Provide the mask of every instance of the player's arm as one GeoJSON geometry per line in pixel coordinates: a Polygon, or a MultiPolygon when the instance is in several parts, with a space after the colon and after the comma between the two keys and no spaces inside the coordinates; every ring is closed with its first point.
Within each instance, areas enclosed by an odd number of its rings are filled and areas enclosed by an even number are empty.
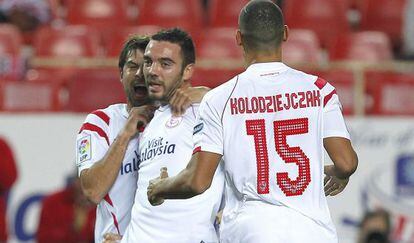
{"type": "Polygon", "coordinates": [[[344,190],[347,185],[349,181],[349,177],[354,173],[357,167],[358,161],[357,155],[353,149],[349,139],[338,137],[330,137],[324,139],[324,145],[327,152],[331,159],[334,163],[334,165],[325,165],[324,170],[325,175],[324,182],[324,190],[326,196],[334,196],[338,194],[344,190]]]}
{"type": "Polygon", "coordinates": [[[153,205],[160,205],[164,199],[184,199],[193,197],[197,195],[201,194],[209,188],[212,182],[216,170],[222,156],[223,155],[209,152],[198,152],[193,155],[186,168],[176,176],[168,178],[158,178],[150,181],[147,193],[149,201],[153,205]]]}
{"type": "Polygon", "coordinates": [[[80,176],[81,187],[84,194],[88,199],[94,203],[99,203],[108,192],[114,183],[117,177],[125,155],[126,150],[130,140],[137,134],[139,127],[147,124],[152,117],[153,108],[148,106],[144,106],[140,107],[135,107],[131,109],[127,122],[114,141],[110,146],[104,157],[100,160],[93,164],[90,168],[84,169],[81,171],[80,176]]]}
{"type": "Polygon", "coordinates": [[[176,90],[169,102],[174,115],[180,115],[184,114],[187,108],[191,105],[195,103],[200,103],[204,96],[209,90],[210,92],[210,88],[203,86],[192,87],[187,85],[176,90]]]}
{"type": "Polygon", "coordinates": [[[324,110],[323,117],[324,125],[323,127],[324,147],[334,164],[325,166],[324,171],[326,175],[324,182],[324,189],[326,195],[334,196],[344,190],[349,180],[349,177],[356,171],[358,163],[358,158],[351,144],[350,136],[342,114],[342,110],[338,95],[336,93],[334,87],[327,83],[324,88],[325,96],[323,100],[324,110]]]}
{"type": "Polygon", "coordinates": [[[358,161],[357,155],[352,146],[350,140],[345,138],[339,137],[329,137],[323,139],[325,149],[335,166],[326,168],[333,168],[329,169],[328,173],[332,174],[341,179],[346,179],[350,177],[357,169],[358,161]]]}

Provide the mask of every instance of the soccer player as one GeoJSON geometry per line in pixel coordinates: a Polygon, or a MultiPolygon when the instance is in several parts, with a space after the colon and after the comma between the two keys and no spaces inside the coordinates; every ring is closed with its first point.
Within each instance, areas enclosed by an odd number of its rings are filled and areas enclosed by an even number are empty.
{"type": "MultiPolygon", "coordinates": [[[[88,115],[78,134],[76,147],[77,163],[82,189],[88,199],[98,205],[95,229],[95,242],[102,242],[104,234],[110,232],[123,235],[129,222],[136,189],[138,167],[140,160],[138,148],[138,130],[143,128],[153,115],[154,107],[146,105],[149,101],[142,71],[143,55],[149,41],[149,37],[132,36],[125,44],[120,54],[119,63],[120,76],[127,100],[127,104],[114,104],[104,109],[95,111],[88,115]]],[[[203,87],[194,87],[180,90],[173,95],[173,106],[178,113],[188,107],[190,103],[199,101],[206,91],[203,87]]]]}
{"type": "Polygon", "coordinates": [[[191,105],[182,116],[174,116],[168,102],[171,98],[171,94],[179,87],[183,89],[190,86],[189,81],[192,75],[195,61],[195,49],[191,38],[185,31],[175,28],[161,31],[152,36],[145,52],[143,70],[148,90],[149,98],[158,101],[162,104],[155,113],[153,118],[140,137],[139,149],[138,153],[140,157],[138,182],[134,205],[132,211],[131,222],[121,242],[178,242],[182,243],[207,242],[218,242],[217,236],[214,226],[214,220],[220,205],[224,186],[224,177],[222,170],[218,169],[209,189],[203,194],[188,200],[180,200],[170,201],[157,208],[153,207],[147,200],[146,188],[150,179],[160,175],[160,168],[164,167],[163,176],[167,176],[167,168],[169,174],[175,175],[185,168],[193,152],[193,129],[196,123],[196,116],[198,112],[198,105],[191,105]]]}
{"type": "Polygon", "coordinates": [[[239,18],[239,28],[236,35],[237,43],[243,48],[245,61],[248,67],[246,71],[208,93],[201,103],[199,110],[199,121],[194,130],[196,144],[192,158],[187,167],[175,177],[152,179],[148,187],[148,200],[154,205],[170,203],[170,199],[189,198],[201,194],[210,187],[211,181],[222,156],[226,177],[226,201],[220,229],[220,242],[266,243],[275,242],[301,243],[306,242],[337,242],[336,230],[331,220],[325,194],[334,195],[342,191],[357,166],[357,157],[351,145],[348,132],[341,111],[341,106],[334,87],[322,79],[293,69],[282,63],[281,42],[287,40],[288,28],[284,24],[281,10],[272,1],[252,0],[242,9],[239,18]],[[325,172],[328,176],[324,187],[323,175],[324,169],[324,146],[335,165],[325,167],[325,172]]]}

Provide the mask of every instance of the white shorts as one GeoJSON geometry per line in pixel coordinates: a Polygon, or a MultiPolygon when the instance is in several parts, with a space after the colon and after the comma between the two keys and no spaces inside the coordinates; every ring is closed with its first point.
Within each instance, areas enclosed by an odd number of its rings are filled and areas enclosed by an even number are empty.
{"type": "Polygon", "coordinates": [[[337,243],[338,241],[335,229],[322,226],[313,220],[294,210],[283,206],[278,206],[265,203],[258,201],[247,201],[240,209],[237,216],[229,220],[223,219],[220,228],[220,243],[227,243],[302,243],[306,242],[325,243],[337,243]]]}

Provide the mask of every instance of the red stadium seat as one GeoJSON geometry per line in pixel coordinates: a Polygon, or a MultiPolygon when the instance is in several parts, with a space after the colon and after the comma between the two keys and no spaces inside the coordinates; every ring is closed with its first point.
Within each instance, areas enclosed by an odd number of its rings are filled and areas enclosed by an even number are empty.
{"type": "Polygon", "coordinates": [[[58,84],[65,85],[70,79],[74,74],[76,71],[76,69],[68,67],[69,68],[45,68],[29,69],[26,73],[25,77],[25,81],[30,82],[50,82],[58,84]]]}
{"type": "Polygon", "coordinates": [[[210,88],[214,88],[218,86],[244,71],[244,69],[210,69],[196,68],[192,79],[191,80],[192,85],[195,86],[206,86],[210,88]]]}
{"type": "Polygon", "coordinates": [[[0,78],[11,80],[17,80],[21,78],[23,74],[24,70],[24,61],[20,54],[22,43],[22,38],[20,33],[18,29],[14,25],[4,24],[0,24],[0,78]]]}
{"type": "Polygon", "coordinates": [[[138,25],[155,25],[165,27],[179,27],[191,33],[194,32],[199,31],[202,25],[202,7],[200,1],[188,0],[143,0],[139,6],[138,25]]]}
{"type": "Polygon", "coordinates": [[[106,52],[106,56],[113,57],[118,57],[124,44],[130,35],[151,35],[161,30],[161,27],[157,26],[149,25],[145,25],[141,26],[131,27],[127,27],[120,29],[118,29],[110,34],[104,38],[106,52]]]}
{"type": "Polygon", "coordinates": [[[237,46],[236,41],[236,30],[232,28],[211,28],[203,32],[199,43],[196,43],[196,49],[198,58],[208,58],[212,59],[227,58],[232,58],[242,60],[242,54],[241,47],[237,46]]]}
{"type": "Polygon", "coordinates": [[[96,31],[85,26],[67,26],[58,30],[50,28],[44,28],[38,31],[36,34],[34,46],[36,56],[41,57],[66,57],[70,58],[83,57],[94,57],[99,55],[101,51],[99,33],[96,31]]]}
{"type": "Polygon", "coordinates": [[[309,71],[309,73],[316,75],[328,81],[332,85],[334,86],[337,91],[340,101],[343,107],[343,113],[346,115],[351,115],[355,113],[354,109],[355,95],[355,82],[353,73],[351,71],[339,70],[329,70],[325,71],[309,71]]]}
{"type": "Polygon", "coordinates": [[[371,71],[366,73],[365,77],[366,79],[366,99],[367,107],[366,114],[385,115],[414,115],[414,73],[407,74],[381,71],[371,71]]]}
{"type": "Polygon", "coordinates": [[[129,24],[128,13],[128,2],[125,0],[66,0],[67,14],[67,20],[69,24],[74,25],[87,25],[97,27],[103,29],[114,27],[124,26],[129,24]]]}
{"type": "Polygon", "coordinates": [[[401,40],[402,26],[402,20],[404,13],[404,9],[406,0],[366,0],[361,2],[361,20],[360,27],[365,30],[376,30],[384,32],[388,34],[391,38],[392,42],[397,46],[401,40]]]}
{"type": "Polygon", "coordinates": [[[111,104],[118,103],[125,103],[126,100],[122,85],[120,81],[119,71],[116,69],[93,69],[89,70],[81,70],[77,73],[74,76],[69,82],[67,86],[68,96],[67,102],[64,106],[65,110],[77,112],[90,112],[97,109],[106,107],[111,104]]]}
{"type": "Polygon", "coordinates": [[[310,30],[300,29],[291,29],[289,33],[289,37],[287,42],[283,42],[282,46],[283,54],[283,58],[284,62],[290,63],[311,62],[316,62],[321,61],[321,49],[319,40],[317,36],[314,32],[310,30]]]}
{"type": "Polygon", "coordinates": [[[284,14],[287,25],[291,28],[295,28],[310,29],[316,32],[323,46],[329,46],[331,39],[341,33],[349,31],[349,26],[347,20],[347,2],[340,0],[289,0],[284,2],[284,14]]]}
{"type": "Polygon", "coordinates": [[[237,28],[238,24],[238,19],[240,11],[249,0],[212,0],[208,3],[210,4],[209,10],[210,14],[209,15],[210,25],[214,27],[230,27],[237,28]]]}
{"type": "Polygon", "coordinates": [[[59,98],[60,86],[55,84],[52,82],[48,82],[46,81],[33,83],[29,82],[12,82],[4,81],[0,83],[0,110],[5,111],[55,111],[59,110],[60,105],[59,98]]]}
{"type": "Polygon", "coordinates": [[[361,31],[363,32],[352,33],[347,35],[339,36],[334,43],[330,49],[329,53],[332,60],[354,60],[376,62],[387,61],[392,59],[392,52],[391,43],[389,37],[385,33],[376,31],[361,31]]]}

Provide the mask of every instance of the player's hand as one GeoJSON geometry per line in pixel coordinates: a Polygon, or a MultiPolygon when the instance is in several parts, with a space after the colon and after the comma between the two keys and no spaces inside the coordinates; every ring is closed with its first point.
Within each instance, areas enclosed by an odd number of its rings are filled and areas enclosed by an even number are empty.
{"type": "Polygon", "coordinates": [[[147,193],[148,199],[151,205],[156,206],[160,205],[164,202],[164,198],[160,197],[156,195],[157,191],[157,187],[161,181],[168,177],[167,167],[162,167],[160,171],[160,176],[154,179],[150,180],[149,185],[147,189],[147,193]]]}
{"type": "Polygon", "coordinates": [[[174,116],[179,116],[185,113],[186,109],[192,104],[201,102],[202,99],[206,93],[210,90],[208,87],[200,86],[198,87],[184,87],[177,89],[171,98],[169,102],[171,106],[172,111],[174,116]]]}
{"type": "Polygon", "coordinates": [[[338,194],[343,191],[348,183],[349,179],[350,178],[344,179],[338,178],[335,173],[335,166],[333,165],[325,165],[324,168],[325,177],[324,180],[324,187],[325,195],[328,196],[334,196],[338,194]]]}
{"type": "Polygon", "coordinates": [[[149,123],[152,118],[157,107],[152,105],[143,105],[145,106],[135,107],[131,108],[127,122],[123,129],[124,134],[131,138],[132,137],[149,123]]]}
{"type": "Polygon", "coordinates": [[[105,232],[104,237],[103,243],[119,243],[121,241],[122,237],[121,235],[112,233],[106,233],[105,232]]]}

